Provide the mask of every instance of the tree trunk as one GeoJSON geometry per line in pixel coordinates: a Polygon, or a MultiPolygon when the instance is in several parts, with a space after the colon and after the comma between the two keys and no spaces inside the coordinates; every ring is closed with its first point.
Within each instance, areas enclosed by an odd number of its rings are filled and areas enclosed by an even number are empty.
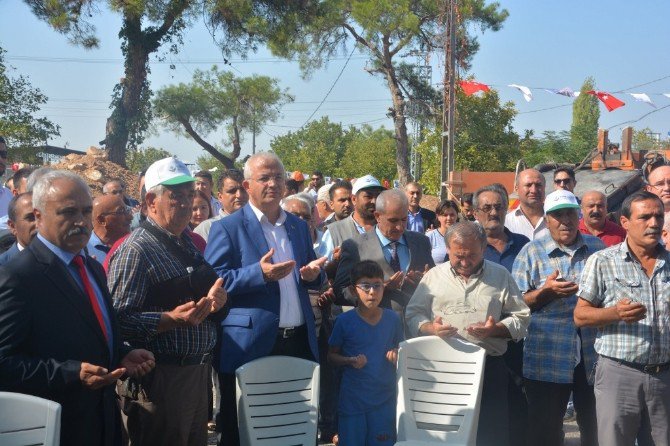
{"type": "Polygon", "coordinates": [[[393,105],[393,115],[396,143],[396,162],[399,181],[403,186],[409,182],[413,181],[410,171],[409,160],[409,146],[405,115],[404,113],[406,104],[397,79],[388,48],[385,48],[384,55],[384,71],[392,97],[393,105]]]}
{"type": "Polygon", "coordinates": [[[227,169],[231,169],[235,168],[234,164],[234,160],[227,157],[220,152],[214,147],[210,144],[205,141],[193,128],[190,123],[186,120],[180,120],[179,122],[181,123],[187,133],[206,151],[216,159],[222,163],[227,169]]]}

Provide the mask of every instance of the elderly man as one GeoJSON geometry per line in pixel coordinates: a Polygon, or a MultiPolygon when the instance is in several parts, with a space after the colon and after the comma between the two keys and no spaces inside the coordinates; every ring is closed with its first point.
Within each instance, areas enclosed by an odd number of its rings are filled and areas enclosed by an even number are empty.
{"type": "Polygon", "coordinates": [[[553,176],[554,190],[565,190],[573,193],[577,183],[574,170],[568,167],[560,167],[555,170],[553,176]]]}
{"type": "Polygon", "coordinates": [[[597,435],[593,389],[592,373],[595,363],[595,353],[593,346],[595,331],[589,328],[579,329],[575,326],[572,315],[576,302],[577,284],[589,256],[605,247],[597,237],[580,234],[579,229],[578,204],[575,195],[562,189],[548,194],[544,205],[549,235],[528,243],[519,253],[513,267],[513,274],[526,303],[532,311],[531,320],[524,346],[523,368],[528,406],[528,445],[542,444],[550,446],[563,444],[563,418],[571,390],[581,436],[581,442],[583,446],[597,445],[597,435]]]}
{"type": "Polygon", "coordinates": [[[386,281],[381,306],[393,309],[402,314],[402,313],[424,272],[435,266],[431,253],[430,240],[423,234],[406,230],[408,201],[403,190],[393,189],[381,193],[376,200],[376,210],[374,214],[377,224],[373,231],[357,235],[343,242],[340,260],[333,287],[338,303],[344,305],[354,305],[357,297],[350,292],[350,270],[358,262],[364,260],[375,260],[383,269],[386,281]]]}
{"type": "Polygon", "coordinates": [[[326,226],[327,226],[334,222],[343,220],[350,216],[353,210],[352,197],[352,187],[351,183],[345,180],[338,180],[334,183],[331,183],[328,194],[329,205],[333,212],[319,225],[319,229],[324,230],[326,226]]]}
{"type": "Polygon", "coordinates": [[[507,214],[505,226],[512,232],[524,235],[530,240],[537,239],[549,235],[544,217],[543,205],[545,196],[545,180],[543,175],[535,169],[527,169],[519,173],[515,186],[520,202],[519,207],[507,214]]]}
{"type": "Polygon", "coordinates": [[[647,178],[647,184],[645,188],[648,191],[658,196],[663,201],[665,213],[670,213],[670,166],[666,165],[661,165],[650,172],[647,178]]]}
{"type": "Polygon", "coordinates": [[[9,229],[14,236],[16,241],[8,250],[0,255],[0,266],[5,264],[28,246],[35,236],[37,232],[32,201],[32,193],[26,193],[16,196],[10,201],[8,209],[8,223],[9,229]]]}
{"type": "Polygon", "coordinates": [[[333,183],[329,183],[329,184],[321,186],[318,190],[316,196],[309,194],[315,201],[316,205],[316,212],[319,224],[325,220],[332,215],[333,211],[330,205],[329,192],[333,185],[333,183]]]}
{"type": "Polygon", "coordinates": [[[120,196],[116,195],[103,195],[93,199],[93,209],[92,213],[93,227],[93,231],[87,246],[88,253],[99,262],[103,263],[112,246],[120,239],[130,233],[130,224],[132,220],[132,210],[125,204],[120,196]]]}
{"type": "MultiPolygon", "coordinates": [[[[505,227],[507,195],[503,188],[491,185],[480,188],[473,195],[473,202],[476,220],[486,232],[487,243],[484,254],[484,259],[503,266],[511,273],[514,262],[519,252],[530,241],[523,235],[514,233],[505,227]]],[[[522,385],[523,367],[523,339],[508,342],[508,348],[503,357],[510,371],[508,397],[509,412],[513,415],[509,418],[509,434],[510,444],[521,446],[525,445],[527,424],[527,404],[522,385]]]]}
{"type": "Polygon", "coordinates": [[[326,257],[317,260],[313,250],[308,225],[297,217],[281,209],[280,202],[283,196],[286,177],[284,167],[278,157],[271,153],[260,153],[250,157],[245,163],[243,184],[249,195],[249,203],[237,213],[213,223],[206,251],[207,260],[224,280],[230,299],[230,314],[221,322],[220,345],[217,363],[221,393],[222,445],[234,445],[239,443],[235,397],[235,369],[252,360],[271,355],[287,355],[318,361],[318,351],[314,319],[307,288],[319,289],[324,279],[321,269],[326,257]]]}
{"type": "Polygon", "coordinates": [[[153,374],[142,380],[132,381],[118,389],[124,401],[124,411],[127,416],[127,429],[131,444],[192,445],[207,445],[208,397],[211,352],[216,343],[216,314],[226,302],[226,294],[220,280],[195,247],[187,230],[194,193],[194,179],[181,161],[171,157],[154,162],[147,170],[145,182],[146,190],[147,220],[124,240],[116,251],[110,254],[108,280],[124,341],[132,345],[150,348],[156,356],[156,367],[153,374]]]}
{"type": "Polygon", "coordinates": [[[218,182],[218,201],[221,207],[217,215],[199,224],[193,231],[207,241],[211,227],[214,222],[230,215],[242,208],[248,201],[248,194],[242,184],[244,179],[242,172],[236,169],[229,169],[223,172],[218,182]]]}
{"type": "Polygon", "coordinates": [[[435,212],[425,208],[420,207],[420,202],[423,194],[422,187],[418,182],[410,182],[405,185],[405,192],[409,202],[408,211],[408,218],[407,229],[413,231],[423,233],[436,227],[436,220],[437,218],[435,212]]]}
{"type": "Polygon", "coordinates": [[[335,248],[340,247],[344,241],[353,237],[358,234],[362,234],[370,231],[375,227],[376,221],[374,213],[377,196],[385,189],[373,175],[367,175],[357,179],[352,189],[352,198],[354,210],[350,217],[328,225],[328,230],[324,233],[318,254],[327,256],[332,261],[335,248]]]}
{"type": "Polygon", "coordinates": [[[477,445],[508,445],[508,373],[502,356],[506,350],[509,339],[520,340],[526,333],[530,314],[510,273],[503,267],[484,259],[484,250],[487,242],[485,233],[481,226],[471,222],[460,222],[447,229],[446,239],[449,249],[449,260],[426,273],[413,294],[406,310],[406,321],[411,335],[435,335],[443,337],[459,335],[485,349],[487,353],[477,439],[477,445]]]}
{"type": "Polygon", "coordinates": [[[113,386],[116,381],[125,375],[139,376],[150,371],[153,366],[153,355],[145,350],[129,350],[122,342],[101,266],[86,255],[84,249],[91,230],[91,199],[87,184],[75,174],[67,171],[54,171],[42,177],[34,187],[33,202],[38,235],[21,253],[0,269],[0,390],[31,394],[59,402],[62,408],[60,445],[67,446],[117,445],[121,438],[120,416],[113,386]]]}
{"type": "Polygon", "coordinates": [[[626,198],[623,203],[621,221],[628,234],[625,242],[595,254],[588,261],[580,282],[579,297],[574,313],[575,324],[581,327],[598,327],[595,350],[599,355],[595,376],[595,389],[598,424],[598,438],[601,445],[625,446],[635,444],[635,438],[640,446],[670,444],[670,429],[667,422],[670,417],[670,289],[667,279],[670,275],[670,254],[658,243],[664,219],[664,205],[657,196],[648,192],[638,192],[626,198]]]}
{"type": "Polygon", "coordinates": [[[581,207],[583,218],[580,220],[579,229],[582,234],[588,234],[596,236],[608,247],[622,242],[626,237],[626,231],[620,226],[610,221],[607,217],[607,198],[603,193],[596,191],[588,191],[582,196],[581,207]]]}

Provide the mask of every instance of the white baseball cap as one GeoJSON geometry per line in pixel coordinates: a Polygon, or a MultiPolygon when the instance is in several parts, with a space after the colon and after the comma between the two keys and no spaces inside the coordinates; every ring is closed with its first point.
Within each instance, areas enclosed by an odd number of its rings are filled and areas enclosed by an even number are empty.
{"type": "Polygon", "coordinates": [[[580,207],[576,197],[573,193],[565,190],[557,190],[546,196],[544,203],[544,210],[545,214],[562,209],[579,209],[580,207]]]}
{"type": "Polygon", "coordinates": [[[317,202],[322,201],[326,201],[326,202],[330,201],[330,197],[329,192],[333,185],[332,182],[331,184],[327,184],[319,188],[317,194],[317,202]]]}
{"type": "Polygon", "coordinates": [[[147,170],[145,176],[145,187],[147,191],[156,186],[161,185],[176,185],[195,181],[195,179],[191,174],[183,162],[173,156],[154,162],[147,170]]]}
{"type": "Polygon", "coordinates": [[[376,178],[371,175],[365,175],[365,176],[358,178],[353,185],[352,192],[353,195],[356,195],[360,190],[376,188],[376,189],[385,190],[385,189],[376,178]]]}

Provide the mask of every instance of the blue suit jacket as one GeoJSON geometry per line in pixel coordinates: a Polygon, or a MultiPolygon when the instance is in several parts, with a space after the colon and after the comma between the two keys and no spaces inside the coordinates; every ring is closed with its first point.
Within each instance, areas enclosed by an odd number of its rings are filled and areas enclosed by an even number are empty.
{"type": "MultiPolygon", "coordinates": [[[[265,282],[259,261],[269,250],[260,223],[248,204],[237,212],[212,224],[204,257],[214,268],[219,276],[224,279],[229,301],[229,314],[221,323],[219,357],[215,365],[220,373],[234,373],[238,367],[252,360],[269,355],[275,343],[279,324],[280,294],[278,282],[265,282]]],[[[307,224],[295,216],[288,214],[284,225],[291,243],[296,264],[295,274],[301,307],[308,332],[309,344],[314,358],[319,359],[313,311],[306,288],[318,288],[322,283],[323,275],[313,282],[307,283],[299,279],[299,269],[316,258],[307,224]]]]}

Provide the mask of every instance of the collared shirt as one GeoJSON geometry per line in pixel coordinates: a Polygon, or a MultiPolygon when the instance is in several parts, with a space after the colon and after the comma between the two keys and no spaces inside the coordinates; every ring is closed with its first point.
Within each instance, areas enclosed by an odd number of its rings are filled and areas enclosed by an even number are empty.
{"type": "Polygon", "coordinates": [[[578,295],[597,307],[606,308],[615,306],[619,300],[629,298],[642,303],[647,309],[646,318],[631,324],[621,321],[598,328],[595,349],[597,353],[622,360],[642,364],[657,364],[670,362],[670,254],[659,245],[658,249],[659,253],[651,277],[647,276],[638,260],[630,252],[627,241],[597,253],[588,260],[581,279],[578,295]]]}
{"type": "Polygon", "coordinates": [[[511,232],[524,235],[531,241],[545,236],[549,234],[544,216],[540,218],[535,226],[532,225],[519,206],[514,210],[508,213],[505,220],[505,225],[511,232]]]}
{"type": "Polygon", "coordinates": [[[104,244],[94,231],[93,231],[87,245],[87,248],[89,255],[102,264],[104,261],[111,247],[104,244]]]}
{"type": "Polygon", "coordinates": [[[413,214],[410,209],[408,212],[407,229],[417,232],[424,233],[425,231],[423,219],[420,210],[413,214]]]}
{"type": "Polygon", "coordinates": [[[19,252],[23,251],[25,248],[21,243],[17,241],[16,245],[19,252]]]}
{"type": "Polygon", "coordinates": [[[428,322],[432,322],[438,315],[446,323],[458,328],[458,335],[484,348],[489,355],[498,356],[506,352],[508,339],[496,337],[481,339],[468,335],[466,328],[473,324],[486,321],[491,316],[506,327],[515,341],[525,336],[530,317],[530,311],[524,302],[518,288],[511,275],[501,266],[485,260],[480,270],[465,280],[454,271],[449,261],[435,267],[425,274],[414,292],[406,309],[406,320],[411,333],[417,335],[421,326],[428,322]]]}
{"type": "Polygon", "coordinates": [[[8,229],[7,221],[8,223],[8,207],[9,203],[13,197],[11,190],[6,187],[0,187],[0,229],[8,229]]]}
{"type": "Polygon", "coordinates": [[[218,215],[222,209],[222,206],[216,197],[212,196],[211,195],[210,202],[211,206],[213,215],[218,215]]]}
{"type": "Polygon", "coordinates": [[[200,224],[193,229],[193,233],[194,232],[202,237],[206,242],[208,239],[208,235],[211,229],[211,227],[214,222],[222,219],[229,215],[224,209],[220,209],[217,215],[200,223],[200,224]]]}
{"type": "MultiPolygon", "coordinates": [[[[532,313],[524,348],[523,369],[524,377],[534,380],[564,384],[573,383],[574,369],[583,357],[587,377],[592,384],[596,355],[593,347],[596,331],[592,328],[582,328],[578,331],[574,323],[573,314],[577,299],[576,294],[565,298],[554,299],[546,305],[532,313]]],[[[576,243],[569,247],[559,246],[550,235],[527,243],[518,255],[513,266],[513,276],[522,294],[541,288],[549,275],[558,270],[562,277],[569,281],[578,282],[588,257],[606,246],[596,237],[578,233],[576,243]]]]}
{"type": "MultiPolygon", "coordinates": [[[[187,275],[188,271],[180,261],[174,257],[163,243],[147,230],[141,227],[131,233],[111,256],[109,260],[108,283],[113,299],[124,341],[128,342],[134,347],[143,347],[155,353],[183,355],[205,354],[212,350],[216,342],[216,324],[207,319],[195,327],[179,327],[160,333],[157,330],[163,309],[144,305],[150,286],[169,280],[187,275]]],[[[202,257],[185,230],[180,236],[173,235],[148,218],[147,221],[170,237],[196,257],[202,257]]]]}
{"type": "MultiPolygon", "coordinates": [[[[398,243],[396,250],[398,257],[401,271],[406,272],[409,266],[410,256],[409,250],[404,235],[397,241],[398,243]]],[[[384,256],[387,262],[391,265],[391,244],[393,241],[384,236],[379,229],[375,226],[375,232],[380,242],[384,256]]]]}
{"type": "MultiPolygon", "coordinates": [[[[284,224],[286,220],[286,214],[284,210],[280,208],[280,215],[278,219],[273,225],[263,213],[250,202],[249,204],[260,224],[269,249],[275,249],[271,260],[275,263],[279,263],[295,259],[293,252],[292,245],[288,237],[286,229],[284,224]]],[[[298,269],[294,268],[293,273],[286,276],[278,281],[280,292],[280,304],[279,327],[293,327],[303,325],[305,322],[300,303],[297,284],[300,279],[298,269]]]]}
{"type": "MultiPolygon", "coordinates": [[[[328,261],[332,261],[335,245],[334,247],[332,236],[329,230],[325,230],[323,234],[321,240],[319,244],[319,249],[315,253],[319,258],[324,256],[328,256],[328,261]]],[[[366,233],[365,228],[358,223],[353,217],[353,212],[348,218],[352,221],[355,227],[359,234],[363,234],[366,233]]]]}
{"type": "Polygon", "coordinates": [[[39,232],[37,236],[52,253],[61,261],[65,264],[66,268],[71,276],[79,286],[84,295],[89,298],[85,288],[77,266],[72,263],[73,259],[80,254],[83,258],[86,271],[89,281],[91,284],[96,298],[101,311],[107,334],[107,341],[110,352],[113,350],[113,343],[111,319],[106,304],[103,293],[95,278],[87,264],[87,259],[83,250],[76,254],[68,252],[63,250],[46,239],[39,232]]]}
{"type": "MultiPolygon", "coordinates": [[[[608,247],[621,243],[625,239],[627,234],[625,229],[606,218],[603,230],[595,235],[604,242],[604,244],[608,247]]],[[[579,224],[579,229],[582,234],[593,235],[586,226],[582,217],[579,224]]]]}
{"type": "Polygon", "coordinates": [[[524,235],[514,233],[504,227],[505,234],[507,235],[508,239],[507,243],[502,253],[488,243],[483,254],[485,259],[503,266],[511,273],[512,271],[514,261],[521,250],[530,240],[524,235]]]}

